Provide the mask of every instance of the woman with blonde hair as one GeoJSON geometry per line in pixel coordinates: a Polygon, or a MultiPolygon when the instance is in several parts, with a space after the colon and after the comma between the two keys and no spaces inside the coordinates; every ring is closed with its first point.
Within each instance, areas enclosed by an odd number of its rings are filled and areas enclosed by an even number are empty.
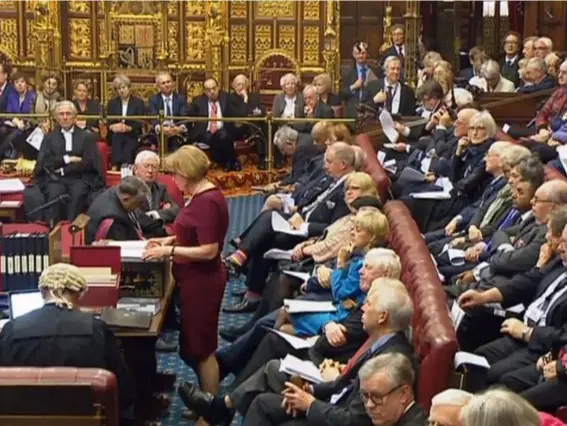
{"type": "Polygon", "coordinates": [[[195,369],[203,389],[212,393],[217,393],[219,384],[218,367],[214,354],[218,344],[218,320],[227,277],[227,272],[221,260],[221,254],[229,223],[229,214],[226,201],[220,189],[208,180],[206,176],[210,166],[210,162],[206,154],[195,146],[183,146],[164,159],[164,168],[174,173],[174,180],[179,189],[191,195],[190,199],[180,211],[173,225],[175,236],[149,240],[144,259],[161,259],[169,257],[174,261],[172,271],[180,294],[181,328],[179,336],[180,344],[180,356],[188,365],[195,369]]]}
{"type": "Polygon", "coordinates": [[[445,95],[444,102],[445,105],[450,108],[455,109],[471,103],[474,101],[473,95],[467,90],[462,88],[454,87],[453,80],[454,82],[454,76],[450,64],[446,61],[439,61],[435,67],[433,75],[433,80],[438,82],[441,86],[445,95]]]}
{"type": "Polygon", "coordinates": [[[332,125],[331,134],[332,139],[333,137],[333,142],[337,141],[344,142],[352,146],[353,140],[352,133],[349,127],[343,123],[336,123],[332,125]]]}
{"type": "Polygon", "coordinates": [[[312,83],[317,89],[319,96],[319,100],[324,103],[330,106],[339,106],[343,103],[340,98],[337,94],[331,92],[332,86],[332,81],[330,75],[327,73],[322,73],[314,77],[312,83]]]}

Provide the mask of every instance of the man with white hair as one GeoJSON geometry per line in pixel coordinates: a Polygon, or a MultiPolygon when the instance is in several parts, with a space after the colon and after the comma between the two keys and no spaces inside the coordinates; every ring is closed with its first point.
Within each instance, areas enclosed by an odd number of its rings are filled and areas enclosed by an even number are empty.
{"type": "Polygon", "coordinates": [[[548,73],[545,61],[538,57],[535,57],[528,60],[525,70],[524,80],[530,83],[529,84],[521,85],[516,92],[524,94],[531,93],[548,89],[555,87],[556,83],[553,77],[548,73]]]}
{"type": "Polygon", "coordinates": [[[383,69],[384,67],[385,78],[375,81],[370,85],[369,90],[373,95],[372,102],[373,106],[382,105],[386,110],[392,114],[397,114],[403,116],[410,116],[415,115],[416,109],[416,101],[415,94],[412,88],[400,82],[402,69],[401,60],[395,56],[389,56],[384,62],[383,69]]]}
{"type": "Polygon", "coordinates": [[[457,389],[448,389],[438,394],[432,399],[429,420],[429,424],[432,426],[461,426],[461,412],[464,407],[471,399],[473,395],[465,391],[457,389]]]}
{"type": "Polygon", "coordinates": [[[513,82],[503,77],[500,73],[500,66],[496,60],[488,59],[481,67],[481,77],[474,84],[485,92],[515,92],[515,87],[513,82]]]}
{"type": "MultiPolygon", "coordinates": [[[[334,117],[333,109],[325,103],[319,100],[319,95],[316,86],[309,84],[303,89],[304,111],[304,117],[313,119],[314,118],[329,119],[334,117]]],[[[308,123],[299,123],[292,126],[299,132],[299,147],[313,144],[313,138],[310,134],[316,122],[312,122],[308,123]]]]}
{"type": "Polygon", "coordinates": [[[300,387],[290,381],[289,375],[280,371],[281,361],[273,360],[238,386],[230,394],[223,396],[214,396],[203,392],[191,384],[185,383],[179,387],[180,396],[187,406],[211,424],[215,424],[230,419],[235,409],[244,416],[243,425],[283,424],[301,415],[302,420],[294,420],[303,426],[324,424],[329,426],[360,425],[370,424],[362,399],[358,371],[369,360],[386,353],[395,353],[407,356],[415,367],[415,355],[414,350],[405,333],[410,325],[413,312],[413,305],[405,286],[399,280],[388,278],[380,278],[374,282],[362,309],[362,324],[370,337],[350,360],[336,379],[313,385],[305,383],[300,387]]]}
{"type": "Polygon", "coordinates": [[[547,37],[541,37],[534,42],[534,48],[535,56],[541,59],[545,59],[546,56],[553,51],[553,43],[551,39],[547,37]]]}
{"type": "Polygon", "coordinates": [[[62,220],[72,221],[86,209],[88,195],[104,188],[102,159],[94,138],[91,133],[79,128],[75,125],[77,113],[75,105],[70,101],[61,101],[55,107],[54,114],[58,124],[55,130],[45,136],[40,149],[34,173],[35,181],[45,196],[47,202],[67,197],[67,204],[60,202],[53,205],[49,211],[48,217],[55,224],[62,220]]]}

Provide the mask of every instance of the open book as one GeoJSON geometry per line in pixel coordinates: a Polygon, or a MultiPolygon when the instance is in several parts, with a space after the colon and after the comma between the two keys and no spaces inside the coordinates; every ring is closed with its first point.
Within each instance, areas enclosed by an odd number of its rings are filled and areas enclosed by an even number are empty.
{"type": "Polygon", "coordinates": [[[108,245],[113,246],[117,246],[121,248],[121,260],[139,261],[143,261],[143,254],[149,241],[145,240],[116,241],[112,240],[108,242],[108,245]]]}

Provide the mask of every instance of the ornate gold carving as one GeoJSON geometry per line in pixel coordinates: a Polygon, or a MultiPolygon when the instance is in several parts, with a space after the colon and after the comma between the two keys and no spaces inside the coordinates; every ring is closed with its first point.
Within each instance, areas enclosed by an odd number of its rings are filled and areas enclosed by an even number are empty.
{"type": "Polygon", "coordinates": [[[256,11],[255,13],[256,17],[261,18],[295,18],[295,11],[296,1],[289,1],[277,0],[275,1],[261,1],[255,2],[256,11]]]}
{"type": "Polygon", "coordinates": [[[135,43],[134,38],[134,25],[121,25],[119,31],[118,30],[119,39],[118,37],[119,43],[120,44],[133,44],[135,43]]]}
{"type": "Polygon", "coordinates": [[[237,25],[233,24],[230,28],[230,36],[231,40],[230,47],[230,63],[241,62],[246,62],[247,56],[247,25],[237,25]]]}
{"type": "Polygon", "coordinates": [[[176,22],[172,21],[168,23],[168,46],[169,58],[173,60],[178,60],[178,49],[179,51],[178,40],[179,33],[178,28],[178,23],[176,22]]]}
{"type": "Polygon", "coordinates": [[[320,42],[319,27],[315,26],[305,26],[303,30],[304,31],[303,38],[303,51],[302,62],[306,65],[319,65],[320,42]]]}
{"type": "MultiPolygon", "coordinates": [[[[131,89],[132,93],[136,96],[140,98],[145,101],[147,101],[151,95],[152,95],[158,92],[154,83],[140,83],[132,82],[131,89]]],[[[109,100],[117,96],[109,81],[107,85],[106,99],[109,100]]]]}
{"type": "Polygon", "coordinates": [[[26,21],[25,31],[26,36],[25,34],[26,52],[25,50],[26,57],[30,57],[35,56],[35,47],[36,37],[34,34],[34,29],[31,21],[26,21]]]}
{"type": "Polygon", "coordinates": [[[69,19],[69,52],[71,57],[80,58],[91,58],[91,38],[90,19],[77,18],[69,19]]]}
{"type": "Polygon", "coordinates": [[[17,28],[18,28],[16,19],[9,19],[2,17],[0,20],[0,43],[3,52],[13,59],[16,59],[18,55],[18,35],[17,28]]]}
{"type": "Polygon", "coordinates": [[[84,14],[90,12],[90,2],[86,1],[80,1],[75,0],[67,2],[69,10],[69,12],[74,13],[80,13],[84,14]]]}
{"type": "Polygon", "coordinates": [[[161,17],[158,13],[153,15],[136,17],[132,16],[116,17],[112,24],[115,56],[116,66],[123,68],[151,69],[160,65],[165,49],[161,29],[161,17]]]}
{"type": "Polygon", "coordinates": [[[264,53],[272,48],[272,26],[268,25],[256,25],[255,32],[255,57],[257,58],[263,55],[264,53]]]}
{"type": "MultiPolygon", "coordinates": [[[[206,56],[206,63],[209,75],[221,82],[222,58],[222,45],[227,30],[224,24],[227,11],[226,2],[222,1],[211,1],[207,2],[207,22],[205,36],[206,49],[208,53],[206,56]]],[[[229,41],[227,36],[226,42],[229,41]]]]}
{"type": "Polygon", "coordinates": [[[189,101],[193,98],[199,96],[203,93],[203,82],[199,81],[191,81],[189,76],[184,82],[185,90],[186,95],[189,101]]]}
{"type": "Polygon", "coordinates": [[[303,17],[306,20],[319,20],[320,18],[320,6],[321,2],[317,0],[305,0],[303,3],[304,10],[303,17]]]}
{"type": "Polygon", "coordinates": [[[97,21],[98,33],[98,44],[97,48],[99,57],[105,56],[106,52],[106,47],[107,43],[106,36],[106,28],[107,22],[103,19],[98,19],[97,21]]]}
{"type": "Polygon", "coordinates": [[[380,48],[380,52],[382,53],[388,49],[392,46],[391,34],[392,18],[392,8],[389,1],[385,8],[385,14],[383,20],[383,43],[380,48]]]}
{"type": "Polygon", "coordinates": [[[113,1],[111,4],[111,12],[115,14],[126,15],[141,15],[156,14],[160,12],[160,2],[152,0],[123,0],[121,1],[113,1]]]}
{"type": "Polygon", "coordinates": [[[205,30],[205,22],[199,21],[190,21],[186,23],[186,38],[185,43],[186,47],[186,51],[185,55],[188,60],[203,60],[205,56],[205,46],[204,42],[205,30]]]}
{"type": "Polygon", "coordinates": [[[295,45],[296,35],[296,27],[293,25],[282,25],[279,27],[278,48],[279,48],[288,52],[293,55],[295,52],[296,43],[295,45]]]}
{"type": "Polygon", "coordinates": [[[17,7],[17,1],[0,1],[0,11],[15,11],[17,7]]]}
{"type": "Polygon", "coordinates": [[[230,17],[233,18],[246,18],[247,14],[247,1],[241,0],[232,0],[234,1],[230,1],[230,17]]]}
{"type": "Polygon", "coordinates": [[[176,17],[178,14],[178,3],[179,2],[170,0],[168,3],[167,7],[168,13],[169,16],[176,17]]]}
{"type": "Polygon", "coordinates": [[[185,15],[186,17],[203,16],[205,12],[204,1],[198,0],[189,0],[184,3],[186,8],[186,12],[185,15]]]}

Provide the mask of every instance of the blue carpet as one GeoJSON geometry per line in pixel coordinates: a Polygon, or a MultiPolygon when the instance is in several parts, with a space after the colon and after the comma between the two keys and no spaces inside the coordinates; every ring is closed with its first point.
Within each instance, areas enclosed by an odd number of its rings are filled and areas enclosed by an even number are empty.
{"type": "MultiPolygon", "coordinates": [[[[259,212],[265,197],[261,195],[229,198],[228,201],[230,216],[230,225],[224,252],[234,250],[228,246],[228,240],[238,236],[249,225],[259,212]]],[[[193,370],[184,364],[176,353],[158,353],[158,370],[164,372],[174,372],[177,376],[176,388],[182,381],[198,382],[193,370]]],[[[185,426],[193,425],[193,422],[182,419],[181,414],[185,406],[178,397],[175,391],[171,395],[171,404],[169,416],[161,419],[163,426],[172,426],[176,425],[185,426]]],[[[219,328],[243,325],[250,317],[250,314],[226,314],[221,311],[219,322],[219,328]]],[[[231,280],[227,285],[223,301],[223,306],[231,305],[234,301],[230,293],[234,289],[244,288],[244,278],[237,280],[231,280]]],[[[177,332],[172,332],[165,335],[166,342],[177,342],[177,332]]],[[[233,376],[228,376],[221,385],[221,392],[224,392],[228,384],[233,380],[233,376]]],[[[219,337],[219,345],[224,347],[227,343],[219,337]]]]}

